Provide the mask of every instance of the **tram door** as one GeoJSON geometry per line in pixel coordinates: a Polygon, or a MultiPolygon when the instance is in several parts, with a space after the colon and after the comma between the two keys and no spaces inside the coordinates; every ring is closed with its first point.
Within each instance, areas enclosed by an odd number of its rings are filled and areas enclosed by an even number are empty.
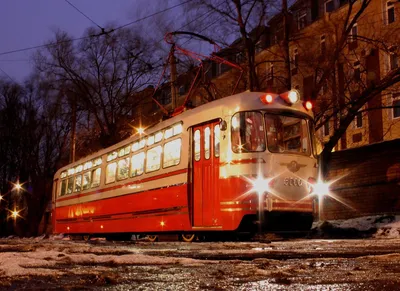
{"type": "Polygon", "coordinates": [[[209,123],[194,127],[192,133],[193,149],[192,153],[193,177],[193,225],[200,227],[215,226],[220,224],[219,189],[219,167],[220,145],[220,132],[219,121],[209,123]]]}

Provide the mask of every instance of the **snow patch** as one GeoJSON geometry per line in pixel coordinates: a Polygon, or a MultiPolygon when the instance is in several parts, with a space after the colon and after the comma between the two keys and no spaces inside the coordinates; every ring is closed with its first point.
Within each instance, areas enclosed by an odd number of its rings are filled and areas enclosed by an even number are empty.
{"type": "Polygon", "coordinates": [[[321,235],[330,236],[357,236],[368,235],[377,238],[400,238],[400,215],[377,215],[373,216],[367,216],[343,220],[339,220],[319,221],[313,225],[313,231],[321,235]]]}

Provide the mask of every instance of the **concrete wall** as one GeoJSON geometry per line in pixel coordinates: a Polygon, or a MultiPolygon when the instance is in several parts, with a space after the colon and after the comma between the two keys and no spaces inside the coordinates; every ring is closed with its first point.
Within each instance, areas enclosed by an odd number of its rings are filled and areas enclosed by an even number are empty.
{"type": "Polygon", "coordinates": [[[329,180],[340,179],[332,185],[331,189],[336,200],[331,197],[324,197],[320,219],[342,219],[360,216],[385,213],[400,213],[400,139],[399,139],[332,153],[332,160],[329,175],[329,180]]]}

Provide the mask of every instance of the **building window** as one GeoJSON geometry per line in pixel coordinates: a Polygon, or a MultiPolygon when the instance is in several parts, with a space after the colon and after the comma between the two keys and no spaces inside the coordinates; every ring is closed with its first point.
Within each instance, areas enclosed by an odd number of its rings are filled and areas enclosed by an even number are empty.
{"type": "Polygon", "coordinates": [[[400,93],[394,93],[392,97],[393,114],[393,118],[400,118],[400,93]]]}
{"type": "Polygon", "coordinates": [[[355,23],[351,29],[349,35],[349,42],[352,43],[357,41],[358,30],[357,23],[355,23]]]}
{"type": "Polygon", "coordinates": [[[271,62],[268,70],[268,80],[271,80],[272,81],[274,77],[274,64],[272,63],[271,62]]]}
{"type": "Polygon", "coordinates": [[[323,127],[323,136],[328,136],[330,135],[329,128],[330,130],[329,125],[329,121],[326,121],[326,122],[323,127]]]}
{"type": "Polygon", "coordinates": [[[326,1],[325,2],[325,12],[328,13],[333,11],[335,7],[334,6],[334,1],[332,0],[328,0],[326,1]]]}
{"type": "Polygon", "coordinates": [[[185,91],[185,86],[183,85],[184,86],[180,86],[179,89],[179,95],[182,96],[185,94],[186,90],[185,91]]]}
{"type": "Polygon", "coordinates": [[[387,23],[390,24],[394,22],[395,22],[395,12],[394,3],[392,1],[388,1],[390,2],[387,2],[387,16],[386,14],[387,19],[387,23]]]}
{"type": "Polygon", "coordinates": [[[298,29],[300,30],[306,27],[307,23],[307,15],[304,11],[304,13],[299,14],[298,19],[298,29]]]}
{"type": "Polygon", "coordinates": [[[358,61],[356,62],[354,62],[353,67],[353,77],[354,81],[360,81],[361,77],[360,72],[360,62],[358,61]]]}
{"type": "Polygon", "coordinates": [[[399,58],[397,53],[396,52],[396,47],[391,47],[389,50],[389,54],[390,70],[394,70],[398,68],[399,66],[399,58]]]}
{"type": "Polygon", "coordinates": [[[325,35],[322,35],[320,39],[320,50],[321,56],[324,56],[326,53],[326,39],[325,35]]]}
{"type": "Polygon", "coordinates": [[[355,127],[357,128],[361,128],[363,125],[363,121],[362,114],[361,112],[357,114],[355,120],[355,127]]]}
{"type": "Polygon", "coordinates": [[[294,49],[293,54],[293,67],[296,68],[298,67],[298,57],[299,59],[298,54],[298,49],[296,49],[298,48],[294,49]]]}

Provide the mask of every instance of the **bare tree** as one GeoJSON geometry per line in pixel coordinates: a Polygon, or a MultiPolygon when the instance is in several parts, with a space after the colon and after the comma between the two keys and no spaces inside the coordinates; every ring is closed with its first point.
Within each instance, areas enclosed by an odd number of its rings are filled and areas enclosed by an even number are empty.
{"type": "Polygon", "coordinates": [[[83,40],[76,45],[65,32],[56,33],[55,40],[60,45],[48,46],[46,50],[39,52],[36,56],[36,62],[38,70],[52,81],[69,101],[70,106],[75,99],[79,110],[85,111],[94,122],[99,135],[101,145],[106,146],[117,142],[126,135],[127,125],[132,110],[141,101],[134,98],[134,94],[142,89],[147,84],[153,81],[151,73],[153,69],[151,49],[142,38],[127,29],[120,29],[111,33],[95,37],[95,30],[92,28],[87,31],[83,40]]]}

